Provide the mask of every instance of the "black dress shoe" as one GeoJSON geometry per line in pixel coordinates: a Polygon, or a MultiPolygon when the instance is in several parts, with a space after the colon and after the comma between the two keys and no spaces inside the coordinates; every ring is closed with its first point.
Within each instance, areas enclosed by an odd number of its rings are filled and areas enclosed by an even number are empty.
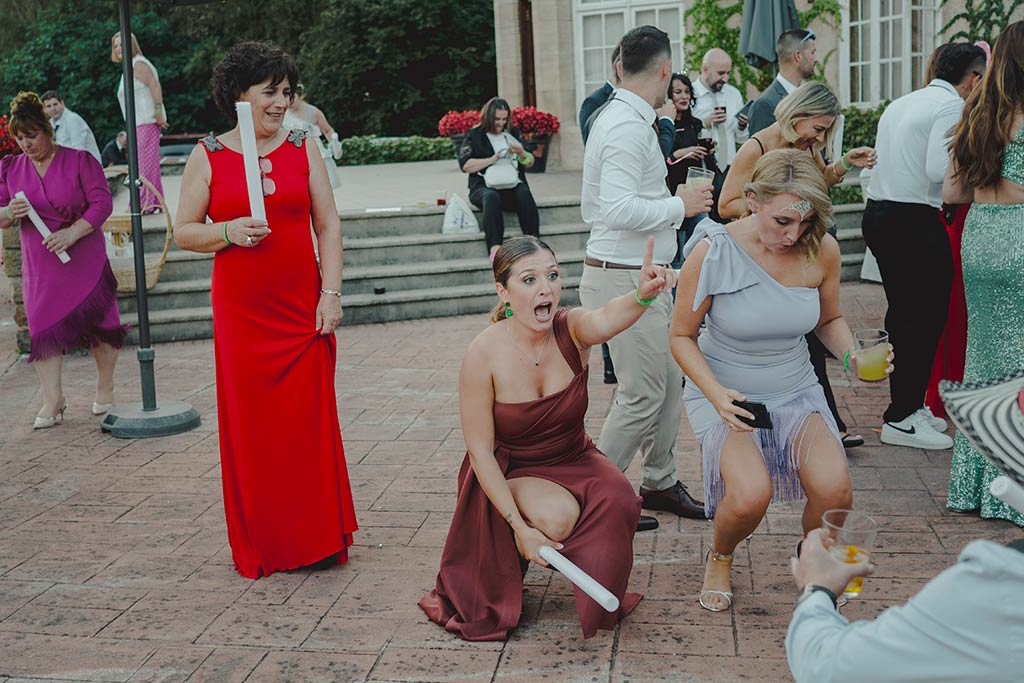
{"type": "Polygon", "coordinates": [[[649,516],[641,515],[636,530],[638,532],[655,530],[659,527],[659,523],[656,518],[649,516]]]}
{"type": "Polygon", "coordinates": [[[643,509],[673,512],[679,516],[694,519],[706,519],[704,502],[694,499],[688,492],[686,488],[681,482],[677,481],[674,486],[663,490],[651,490],[640,488],[643,509]]]}

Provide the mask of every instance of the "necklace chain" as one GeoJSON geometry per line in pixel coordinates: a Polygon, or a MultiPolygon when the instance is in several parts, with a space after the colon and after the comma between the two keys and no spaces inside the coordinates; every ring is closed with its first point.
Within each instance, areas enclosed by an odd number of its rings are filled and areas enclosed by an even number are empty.
{"type": "Polygon", "coordinates": [[[547,335],[542,343],[540,352],[535,360],[532,360],[529,355],[524,353],[519,345],[511,335],[511,328],[509,325],[506,329],[506,334],[510,341],[519,353],[522,356],[528,360],[531,360],[536,367],[538,367],[546,350],[547,345],[552,335],[553,328],[549,330],[547,335]]]}
{"type": "Polygon", "coordinates": [[[55,143],[52,148],[51,152],[45,159],[38,161],[33,160],[33,162],[37,168],[48,162],[53,159],[59,146],[55,143]]]}

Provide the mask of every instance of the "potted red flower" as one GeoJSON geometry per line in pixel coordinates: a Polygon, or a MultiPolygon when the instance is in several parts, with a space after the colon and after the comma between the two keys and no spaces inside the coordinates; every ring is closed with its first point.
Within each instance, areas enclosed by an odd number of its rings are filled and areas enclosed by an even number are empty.
{"type": "Polygon", "coordinates": [[[560,124],[558,119],[555,115],[538,110],[535,106],[517,107],[511,112],[512,125],[516,127],[527,141],[527,147],[532,153],[536,162],[526,171],[540,173],[546,170],[547,149],[552,136],[558,133],[560,124]]]}
{"type": "Polygon", "coordinates": [[[16,154],[20,154],[21,150],[18,146],[14,138],[10,134],[8,128],[8,116],[4,115],[0,117],[0,158],[10,155],[16,154]]]}
{"type": "Polygon", "coordinates": [[[467,132],[479,123],[481,113],[477,110],[456,111],[450,110],[438,121],[438,131],[441,136],[449,137],[452,141],[454,156],[458,159],[458,151],[467,132]]]}

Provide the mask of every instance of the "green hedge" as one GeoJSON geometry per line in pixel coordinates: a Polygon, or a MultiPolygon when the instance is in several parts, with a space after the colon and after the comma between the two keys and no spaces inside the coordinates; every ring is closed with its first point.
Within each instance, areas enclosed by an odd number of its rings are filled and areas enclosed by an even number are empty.
{"type": "Polygon", "coordinates": [[[449,138],[415,136],[383,138],[375,136],[356,136],[343,139],[344,155],[341,161],[341,165],[361,165],[450,159],[454,157],[452,143],[449,138]]]}
{"type": "Polygon", "coordinates": [[[861,204],[864,200],[860,185],[840,185],[830,188],[830,195],[833,206],[837,206],[847,204],[861,204]]]}
{"type": "Polygon", "coordinates": [[[844,146],[846,150],[858,147],[865,146],[874,147],[877,131],[878,121],[889,102],[885,101],[874,108],[863,109],[858,107],[848,107],[843,110],[844,120],[844,146]]]}

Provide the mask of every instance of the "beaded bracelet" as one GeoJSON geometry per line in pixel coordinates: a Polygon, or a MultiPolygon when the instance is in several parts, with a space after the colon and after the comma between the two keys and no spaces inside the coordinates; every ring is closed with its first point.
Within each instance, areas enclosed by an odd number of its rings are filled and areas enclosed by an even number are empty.
{"type": "Polygon", "coordinates": [[[328,289],[321,289],[320,292],[322,294],[326,294],[338,297],[340,300],[341,296],[341,293],[342,292],[328,289]]]}
{"type": "Polygon", "coordinates": [[[641,299],[639,294],[639,290],[637,289],[634,291],[636,302],[642,306],[648,306],[658,298],[658,294],[649,299],[641,299]]]}
{"type": "Polygon", "coordinates": [[[222,225],[222,236],[224,240],[227,244],[233,244],[228,237],[227,232],[228,221],[224,221],[222,225]]]}

